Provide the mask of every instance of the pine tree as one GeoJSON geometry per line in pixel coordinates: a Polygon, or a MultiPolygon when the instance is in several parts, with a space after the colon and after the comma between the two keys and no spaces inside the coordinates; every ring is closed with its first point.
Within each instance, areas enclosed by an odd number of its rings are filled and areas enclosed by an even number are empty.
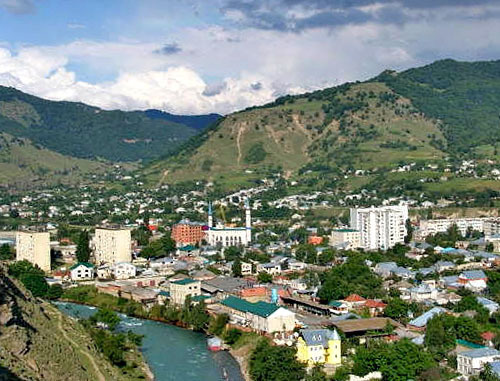
{"type": "Polygon", "coordinates": [[[89,243],[90,239],[89,238],[89,234],[87,230],[85,230],[81,232],[78,238],[77,246],[76,255],[78,262],[88,262],[90,258],[90,247],[89,243]]]}

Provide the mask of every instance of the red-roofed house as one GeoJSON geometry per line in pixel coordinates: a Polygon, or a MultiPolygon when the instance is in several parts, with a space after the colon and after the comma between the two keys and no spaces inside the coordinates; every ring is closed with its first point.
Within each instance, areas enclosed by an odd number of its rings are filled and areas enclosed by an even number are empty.
{"type": "Polygon", "coordinates": [[[364,305],[366,301],[366,299],[357,294],[352,294],[350,295],[344,299],[344,301],[348,306],[348,308],[357,308],[364,305]]]}
{"type": "Polygon", "coordinates": [[[370,316],[374,317],[380,315],[378,314],[383,313],[387,305],[385,303],[371,299],[368,299],[362,307],[368,309],[370,313],[370,316]]]}

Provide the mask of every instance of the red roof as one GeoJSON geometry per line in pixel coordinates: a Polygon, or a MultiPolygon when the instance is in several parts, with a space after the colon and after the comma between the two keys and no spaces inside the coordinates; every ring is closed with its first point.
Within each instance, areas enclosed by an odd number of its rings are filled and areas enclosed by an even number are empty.
{"type": "Polygon", "coordinates": [[[370,299],[366,300],[366,301],[364,306],[370,308],[385,308],[387,305],[385,303],[378,301],[370,299]]]}
{"type": "Polygon", "coordinates": [[[240,291],[240,296],[243,297],[265,296],[267,295],[268,289],[265,287],[253,287],[255,288],[250,288],[244,289],[240,291]]]}
{"type": "Polygon", "coordinates": [[[366,300],[366,299],[357,294],[352,294],[350,295],[344,299],[347,302],[362,302],[366,300]]]}
{"type": "Polygon", "coordinates": [[[482,332],[481,336],[484,340],[489,341],[490,341],[496,336],[493,332],[489,331],[487,331],[483,333],[482,332]]]}

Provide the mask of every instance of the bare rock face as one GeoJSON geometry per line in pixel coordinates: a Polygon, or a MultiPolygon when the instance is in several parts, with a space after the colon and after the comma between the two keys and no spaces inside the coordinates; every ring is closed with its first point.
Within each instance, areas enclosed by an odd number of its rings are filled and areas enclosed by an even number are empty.
{"type": "Polygon", "coordinates": [[[0,305],[0,325],[6,326],[13,322],[14,320],[14,314],[12,308],[14,304],[13,302],[9,302],[6,304],[0,305]]]}

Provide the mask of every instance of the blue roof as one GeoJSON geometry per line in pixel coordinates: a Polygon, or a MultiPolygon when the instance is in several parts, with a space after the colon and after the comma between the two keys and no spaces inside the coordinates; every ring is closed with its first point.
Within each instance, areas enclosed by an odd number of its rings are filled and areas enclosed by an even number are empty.
{"type": "Polygon", "coordinates": [[[479,303],[484,306],[490,305],[494,306],[495,304],[498,308],[499,304],[493,301],[483,297],[478,297],[476,298],[478,302],[479,303]]]}
{"type": "Polygon", "coordinates": [[[500,376],[500,361],[497,361],[489,363],[494,374],[496,374],[499,378],[500,376]]]}
{"type": "Polygon", "coordinates": [[[477,279],[486,278],[486,274],[481,270],[465,270],[461,275],[468,279],[477,279]]]}
{"type": "Polygon", "coordinates": [[[328,340],[340,340],[340,336],[338,334],[336,330],[332,331],[327,329],[303,329],[299,331],[308,346],[321,345],[325,348],[328,348],[328,340]]]}
{"type": "Polygon", "coordinates": [[[427,325],[428,321],[432,319],[433,317],[446,312],[446,309],[445,309],[441,307],[435,307],[409,322],[410,325],[417,327],[424,327],[427,325]]]}
{"type": "Polygon", "coordinates": [[[492,348],[484,347],[480,348],[469,351],[467,351],[459,353],[460,356],[468,357],[473,358],[477,358],[495,356],[500,356],[500,352],[497,350],[492,348]]]}

